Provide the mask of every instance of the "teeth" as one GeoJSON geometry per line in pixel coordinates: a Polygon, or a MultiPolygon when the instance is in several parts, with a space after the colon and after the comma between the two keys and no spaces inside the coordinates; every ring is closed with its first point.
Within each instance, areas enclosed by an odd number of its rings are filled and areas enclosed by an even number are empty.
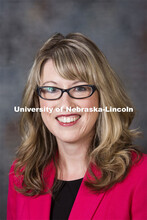
{"type": "Polygon", "coordinates": [[[68,123],[73,122],[79,119],[79,116],[76,116],[72,117],[74,116],[70,117],[62,117],[64,116],[56,118],[59,119],[57,120],[64,123],[68,123]]]}

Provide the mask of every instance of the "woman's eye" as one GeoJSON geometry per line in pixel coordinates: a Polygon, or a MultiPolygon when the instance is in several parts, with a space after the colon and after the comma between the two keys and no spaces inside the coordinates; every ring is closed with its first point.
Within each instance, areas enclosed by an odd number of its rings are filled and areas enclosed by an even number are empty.
{"type": "Polygon", "coordinates": [[[76,88],[75,86],[75,91],[79,92],[86,91],[88,89],[86,87],[82,86],[77,86],[76,88]]]}
{"type": "Polygon", "coordinates": [[[53,93],[57,92],[57,89],[53,87],[48,87],[44,88],[44,91],[49,93],[53,93]]]}

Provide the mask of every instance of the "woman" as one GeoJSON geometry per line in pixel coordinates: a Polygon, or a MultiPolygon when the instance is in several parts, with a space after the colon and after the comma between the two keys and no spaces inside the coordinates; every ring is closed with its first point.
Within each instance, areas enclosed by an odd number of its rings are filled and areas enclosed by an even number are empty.
{"type": "Polygon", "coordinates": [[[112,70],[104,56],[93,42],[83,35],[78,33],[69,34],[65,37],[60,34],[56,34],[47,41],[40,50],[37,55],[29,76],[24,93],[22,106],[30,108],[52,109],[52,114],[47,111],[35,112],[26,112],[22,114],[21,122],[22,142],[17,152],[16,159],[11,168],[9,175],[8,212],[7,220],[43,220],[52,219],[87,220],[92,219],[109,220],[127,220],[131,219],[136,220],[147,219],[147,213],[146,209],[147,199],[147,190],[146,186],[147,178],[147,161],[146,156],[140,153],[133,144],[133,138],[137,136],[137,131],[128,129],[134,117],[134,112],[106,112],[104,107],[126,108],[126,106],[132,108],[130,101],[125,92],[117,76],[112,70]],[[89,110],[102,108],[103,112],[89,110]],[[78,111],[77,108],[86,110],[78,111]],[[70,112],[69,109],[74,110],[70,112]]]}

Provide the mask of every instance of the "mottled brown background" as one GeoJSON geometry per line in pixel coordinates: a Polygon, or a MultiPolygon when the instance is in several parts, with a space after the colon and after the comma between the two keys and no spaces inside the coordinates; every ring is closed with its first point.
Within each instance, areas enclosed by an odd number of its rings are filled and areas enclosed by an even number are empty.
{"type": "Polygon", "coordinates": [[[0,220],[6,219],[6,208],[8,180],[8,172],[12,161],[14,157],[15,151],[20,141],[18,127],[19,113],[14,112],[14,106],[20,105],[22,93],[27,77],[30,68],[37,50],[53,33],[58,32],[65,34],[72,32],[81,32],[85,34],[95,42],[104,53],[108,59],[111,65],[122,79],[129,94],[137,110],[137,116],[132,127],[139,127],[144,133],[144,138],[139,140],[137,143],[142,146],[143,151],[146,152],[146,147],[147,137],[146,132],[147,128],[146,107],[146,89],[147,85],[146,68],[147,58],[146,60],[147,48],[147,22],[146,18],[147,14],[147,7],[146,0],[65,0],[27,0],[23,1],[15,0],[0,0],[0,111],[0,153],[1,157],[0,164],[0,220]]]}

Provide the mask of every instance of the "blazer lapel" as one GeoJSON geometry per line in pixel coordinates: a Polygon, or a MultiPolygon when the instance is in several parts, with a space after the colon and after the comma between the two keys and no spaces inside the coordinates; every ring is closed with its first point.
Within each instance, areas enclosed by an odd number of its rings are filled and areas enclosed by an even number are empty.
{"type": "MultiPolygon", "coordinates": [[[[85,186],[84,181],[87,180],[87,175],[90,179],[91,178],[88,172],[88,170],[84,177],[80,187],[76,198],[72,208],[71,212],[69,216],[69,220],[88,220],[92,219],[95,213],[99,207],[105,195],[105,192],[101,193],[97,193],[93,192],[87,187],[85,186]]],[[[100,176],[100,172],[96,169],[93,166],[92,170],[99,176],[100,176]]]]}
{"type": "MultiPolygon", "coordinates": [[[[28,212],[28,218],[26,219],[35,220],[33,219],[38,220],[42,219],[44,220],[48,220],[50,219],[51,201],[51,195],[50,193],[46,193],[48,194],[41,195],[37,197],[29,197],[27,201],[28,212]]],[[[45,168],[44,173],[44,178],[46,183],[47,181],[47,190],[52,188],[54,180],[55,174],[55,169],[53,161],[45,168]]]]}

